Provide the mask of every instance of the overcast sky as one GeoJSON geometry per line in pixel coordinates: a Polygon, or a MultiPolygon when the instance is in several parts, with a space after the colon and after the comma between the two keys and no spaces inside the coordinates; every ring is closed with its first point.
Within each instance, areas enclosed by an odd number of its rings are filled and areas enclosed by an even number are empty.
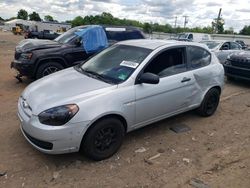
{"type": "Polygon", "coordinates": [[[41,0],[0,0],[0,16],[6,19],[15,16],[19,9],[25,9],[30,13],[33,11],[39,12],[41,18],[48,14],[52,16],[55,19],[61,21],[70,20],[79,15],[82,16],[99,14],[103,12],[109,12],[115,17],[139,20],[142,22],[148,22],[164,24],[168,23],[174,26],[175,16],[178,16],[177,23],[178,26],[183,26],[184,20],[184,16],[188,16],[188,27],[203,26],[211,25],[212,19],[217,17],[220,8],[222,8],[222,16],[225,20],[225,28],[233,27],[235,31],[238,31],[244,27],[244,25],[250,25],[250,0],[216,0],[141,0],[41,0]]]}

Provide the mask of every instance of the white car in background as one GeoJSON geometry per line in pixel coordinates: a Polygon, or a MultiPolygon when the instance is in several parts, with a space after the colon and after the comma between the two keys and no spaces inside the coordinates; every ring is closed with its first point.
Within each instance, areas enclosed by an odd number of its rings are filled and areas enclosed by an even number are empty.
{"type": "Polygon", "coordinates": [[[229,55],[234,54],[232,53],[238,52],[243,49],[242,48],[241,45],[236,42],[231,41],[217,40],[209,40],[205,41],[201,41],[200,43],[206,44],[211,51],[215,53],[215,54],[218,58],[221,63],[224,63],[229,55]]]}
{"type": "Polygon", "coordinates": [[[39,150],[46,153],[55,154],[82,151],[89,157],[95,160],[100,160],[110,157],[120,148],[123,138],[126,133],[171,116],[195,109],[203,116],[211,116],[216,111],[224,83],[224,70],[217,58],[205,45],[197,43],[157,40],[148,40],[144,39],[120,42],[102,51],[84,63],[55,73],[38,80],[29,85],[20,96],[18,103],[18,113],[21,123],[21,131],[30,144],[39,150]]]}

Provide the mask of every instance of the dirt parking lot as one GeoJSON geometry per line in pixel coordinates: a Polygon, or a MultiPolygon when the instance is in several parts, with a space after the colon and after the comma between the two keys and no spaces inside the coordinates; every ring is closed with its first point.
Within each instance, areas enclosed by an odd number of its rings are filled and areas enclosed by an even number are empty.
{"type": "Polygon", "coordinates": [[[193,187],[230,188],[250,188],[250,83],[239,81],[227,82],[221,98],[221,103],[215,115],[208,118],[199,117],[193,112],[186,113],[143,128],[127,135],[121,148],[118,153],[109,159],[99,162],[94,162],[89,160],[77,153],[64,155],[46,155],[36,150],[25,140],[20,131],[17,114],[17,100],[22,91],[31,81],[26,79],[21,84],[14,78],[15,72],[10,69],[10,63],[13,58],[15,45],[24,38],[6,32],[0,32],[0,156],[0,187],[115,187],[146,187],[189,188],[193,187]],[[170,125],[185,124],[192,129],[187,132],[177,134],[170,130],[170,125]]]}

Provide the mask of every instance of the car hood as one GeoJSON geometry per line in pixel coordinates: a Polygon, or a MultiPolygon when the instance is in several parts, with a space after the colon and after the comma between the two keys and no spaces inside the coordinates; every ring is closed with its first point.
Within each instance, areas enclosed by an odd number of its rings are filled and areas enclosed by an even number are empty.
{"type": "Polygon", "coordinates": [[[42,49],[53,48],[62,46],[63,45],[55,41],[51,40],[47,40],[33,39],[24,39],[26,40],[22,40],[16,47],[16,51],[19,52],[27,52],[35,50],[42,49]]]}
{"type": "Polygon", "coordinates": [[[37,115],[47,109],[57,106],[81,102],[90,98],[97,95],[102,94],[113,89],[117,88],[117,85],[112,85],[96,79],[87,76],[77,71],[73,68],[69,68],[64,70],[63,70],[45,77],[34,82],[27,87],[23,92],[22,97],[28,104],[32,110],[33,115],[37,115]]]}
{"type": "Polygon", "coordinates": [[[240,52],[236,52],[231,55],[230,54],[230,59],[237,61],[240,60],[250,61],[250,52],[248,51],[238,51],[240,52]]]}

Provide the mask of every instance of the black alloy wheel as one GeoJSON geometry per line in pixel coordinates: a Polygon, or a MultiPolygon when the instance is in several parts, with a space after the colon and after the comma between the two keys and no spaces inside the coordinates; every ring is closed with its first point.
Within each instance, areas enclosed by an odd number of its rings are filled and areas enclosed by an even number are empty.
{"type": "Polygon", "coordinates": [[[81,151],[89,158],[97,161],[105,159],[110,157],[117,152],[121,145],[125,134],[125,131],[123,123],[118,119],[114,118],[106,118],[98,121],[91,126],[87,132],[86,132],[81,144],[81,148],[80,151],[81,151]]]}
{"type": "Polygon", "coordinates": [[[209,90],[205,96],[200,106],[197,110],[200,115],[206,117],[210,116],[214,114],[218,106],[220,98],[220,93],[218,89],[214,88],[213,88],[209,90]]]}
{"type": "Polygon", "coordinates": [[[42,64],[39,66],[36,74],[36,79],[38,79],[51,74],[63,69],[64,67],[60,64],[56,62],[47,62],[49,63],[42,64]]]}

